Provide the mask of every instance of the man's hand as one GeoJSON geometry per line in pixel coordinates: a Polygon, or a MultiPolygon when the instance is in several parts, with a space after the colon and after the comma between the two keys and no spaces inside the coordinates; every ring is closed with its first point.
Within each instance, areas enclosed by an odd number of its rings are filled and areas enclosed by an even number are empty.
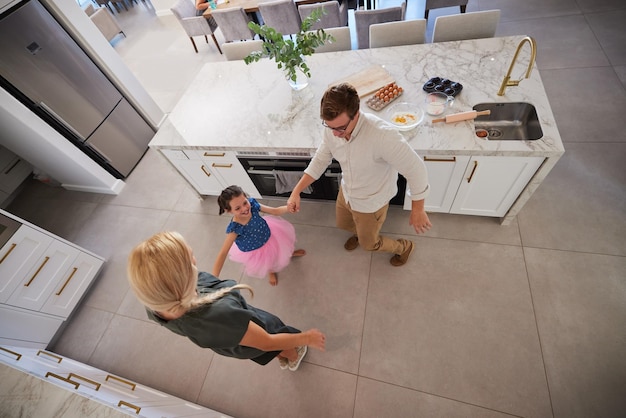
{"type": "Polygon", "coordinates": [[[416,233],[419,234],[427,232],[432,226],[428,216],[424,209],[424,200],[417,201],[412,201],[412,208],[410,216],[409,224],[412,225],[416,233]]]}

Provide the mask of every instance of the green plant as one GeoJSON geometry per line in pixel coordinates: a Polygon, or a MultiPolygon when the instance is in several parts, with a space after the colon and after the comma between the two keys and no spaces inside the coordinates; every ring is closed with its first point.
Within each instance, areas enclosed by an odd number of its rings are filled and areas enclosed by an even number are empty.
{"type": "Polygon", "coordinates": [[[273,28],[266,25],[261,26],[253,22],[248,23],[249,28],[263,40],[263,50],[254,52],[244,58],[246,64],[259,61],[262,57],[267,57],[276,61],[278,68],[284,70],[287,78],[295,82],[296,80],[296,69],[300,69],[307,77],[311,77],[310,69],[303,57],[313,55],[316,47],[323,45],[326,42],[335,40],[332,36],[326,33],[322,28],[315,31],[310,31],[311,26],[322,17],[323,8],[315,10],[306,18],[302,22],[300,31],[295,36],[295,41],[290,38],[286,38],[279,32],[273,28]]]}

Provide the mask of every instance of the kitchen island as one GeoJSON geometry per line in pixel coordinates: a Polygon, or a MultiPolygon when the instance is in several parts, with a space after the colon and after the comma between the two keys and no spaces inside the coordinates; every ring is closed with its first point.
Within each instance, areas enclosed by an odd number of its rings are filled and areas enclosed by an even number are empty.
{"type": "MultiPolygon", "coordinates": [[[[508,87],[503,97],[496,94],[522,36],[507,37],[314,54],[306,59],[313,73],[308,87],[300,91],[293,91],[274,62],[267,59],[247,66],[242,60],[208,64],[202,68],[150,144],[161,151],[191,183],[200,194],[214,194],[211,187],[204,189],[194,179],[186,162],[225,155],[236,169],[236,156],[241,154],[312,155],[321,140],[319,101],[328,85],[345,79],[372,65],[382,66],[405,92],[398,100],[422,104],[427,94],[422,88],[425,82],[436,76],[460,82],[463,86],[448,114],[470,110],[478,103],[493,102],[528,102],[536,107],[543,134],[542,138],[534,141],[495,141],[476,137],[473,120],[448,124],[431,122],[435,118],[426,115],[423,122],[413,130],[401,132],[409,144],[421,155],[436,164],[446,160],[452,163],[451,168],[429,170],[433,192],[439,190],[441,205],[429,210],[500,217],[504,225],[513,219],[565,151],[538,70],[534,69],[529,79],[525,79],[516,87],[508,87]],[[496,161],[496,171],[482,176],[483,179],[501,177],[498,171],[507,166],[514,166],[511,181],[516,183],[514,190],[506,190],[506,202],[502,204],[503,196],[490,196],[480,191],[468,199],[476,201],[489,200],[494,210],[465,210],[456,190],[472,180],[472,173],[477,174],[474,184],[480,185],[480,170],[496,161]],[[443,175],[445,181],[440,187],[436,183],[443,175]]],[[[215,190],[227,183],[239,183],[247,190],[245,171],[234,176],[215,174],[215,190]]],[[[512,77],[520,77],[528,64],[529,52],[527,48],[521,52],[512,77]]],[[[363,96],[361,110],[387,117],[386,108],[377,113],[364,103],[369,96],[363,96]]],[[[209,175],[211,167],[201,163],[197,170],[209,175]]],[[[493,191],[496,187],[488,182],[482,188],[493,191]]]]}

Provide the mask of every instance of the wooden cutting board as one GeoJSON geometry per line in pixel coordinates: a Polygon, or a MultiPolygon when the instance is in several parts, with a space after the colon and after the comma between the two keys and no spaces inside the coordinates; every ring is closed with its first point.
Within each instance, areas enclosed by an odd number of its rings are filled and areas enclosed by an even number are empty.
{"type": "Polygon", "coordinates": [[[352,84],[355,88],[361,98],[374,92],[384,86],[395,81],[391,75],[381,65],[373,65],[363,70],[329,84],[329,86],[336,85],[345,82],[352,84]]]}

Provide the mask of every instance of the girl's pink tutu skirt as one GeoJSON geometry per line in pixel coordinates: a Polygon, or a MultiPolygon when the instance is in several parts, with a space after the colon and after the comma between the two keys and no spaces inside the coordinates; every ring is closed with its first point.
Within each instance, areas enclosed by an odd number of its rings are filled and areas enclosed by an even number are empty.
{"type": "Polygon", "coordinates": [[[244,264],[246,275],[258,278],[266,278],[269,272],[278,272],[284,269],[289,263],[295,248],[295,244],[296,238],[295,229],[291,223],[278,216],[265,215],[263,218],[267,223],[271,232],[269,240],[261,247],[255,250],[247,252],[242,252],[235,243],[229,251],[229,257],[232,261],[244,264]]]}

